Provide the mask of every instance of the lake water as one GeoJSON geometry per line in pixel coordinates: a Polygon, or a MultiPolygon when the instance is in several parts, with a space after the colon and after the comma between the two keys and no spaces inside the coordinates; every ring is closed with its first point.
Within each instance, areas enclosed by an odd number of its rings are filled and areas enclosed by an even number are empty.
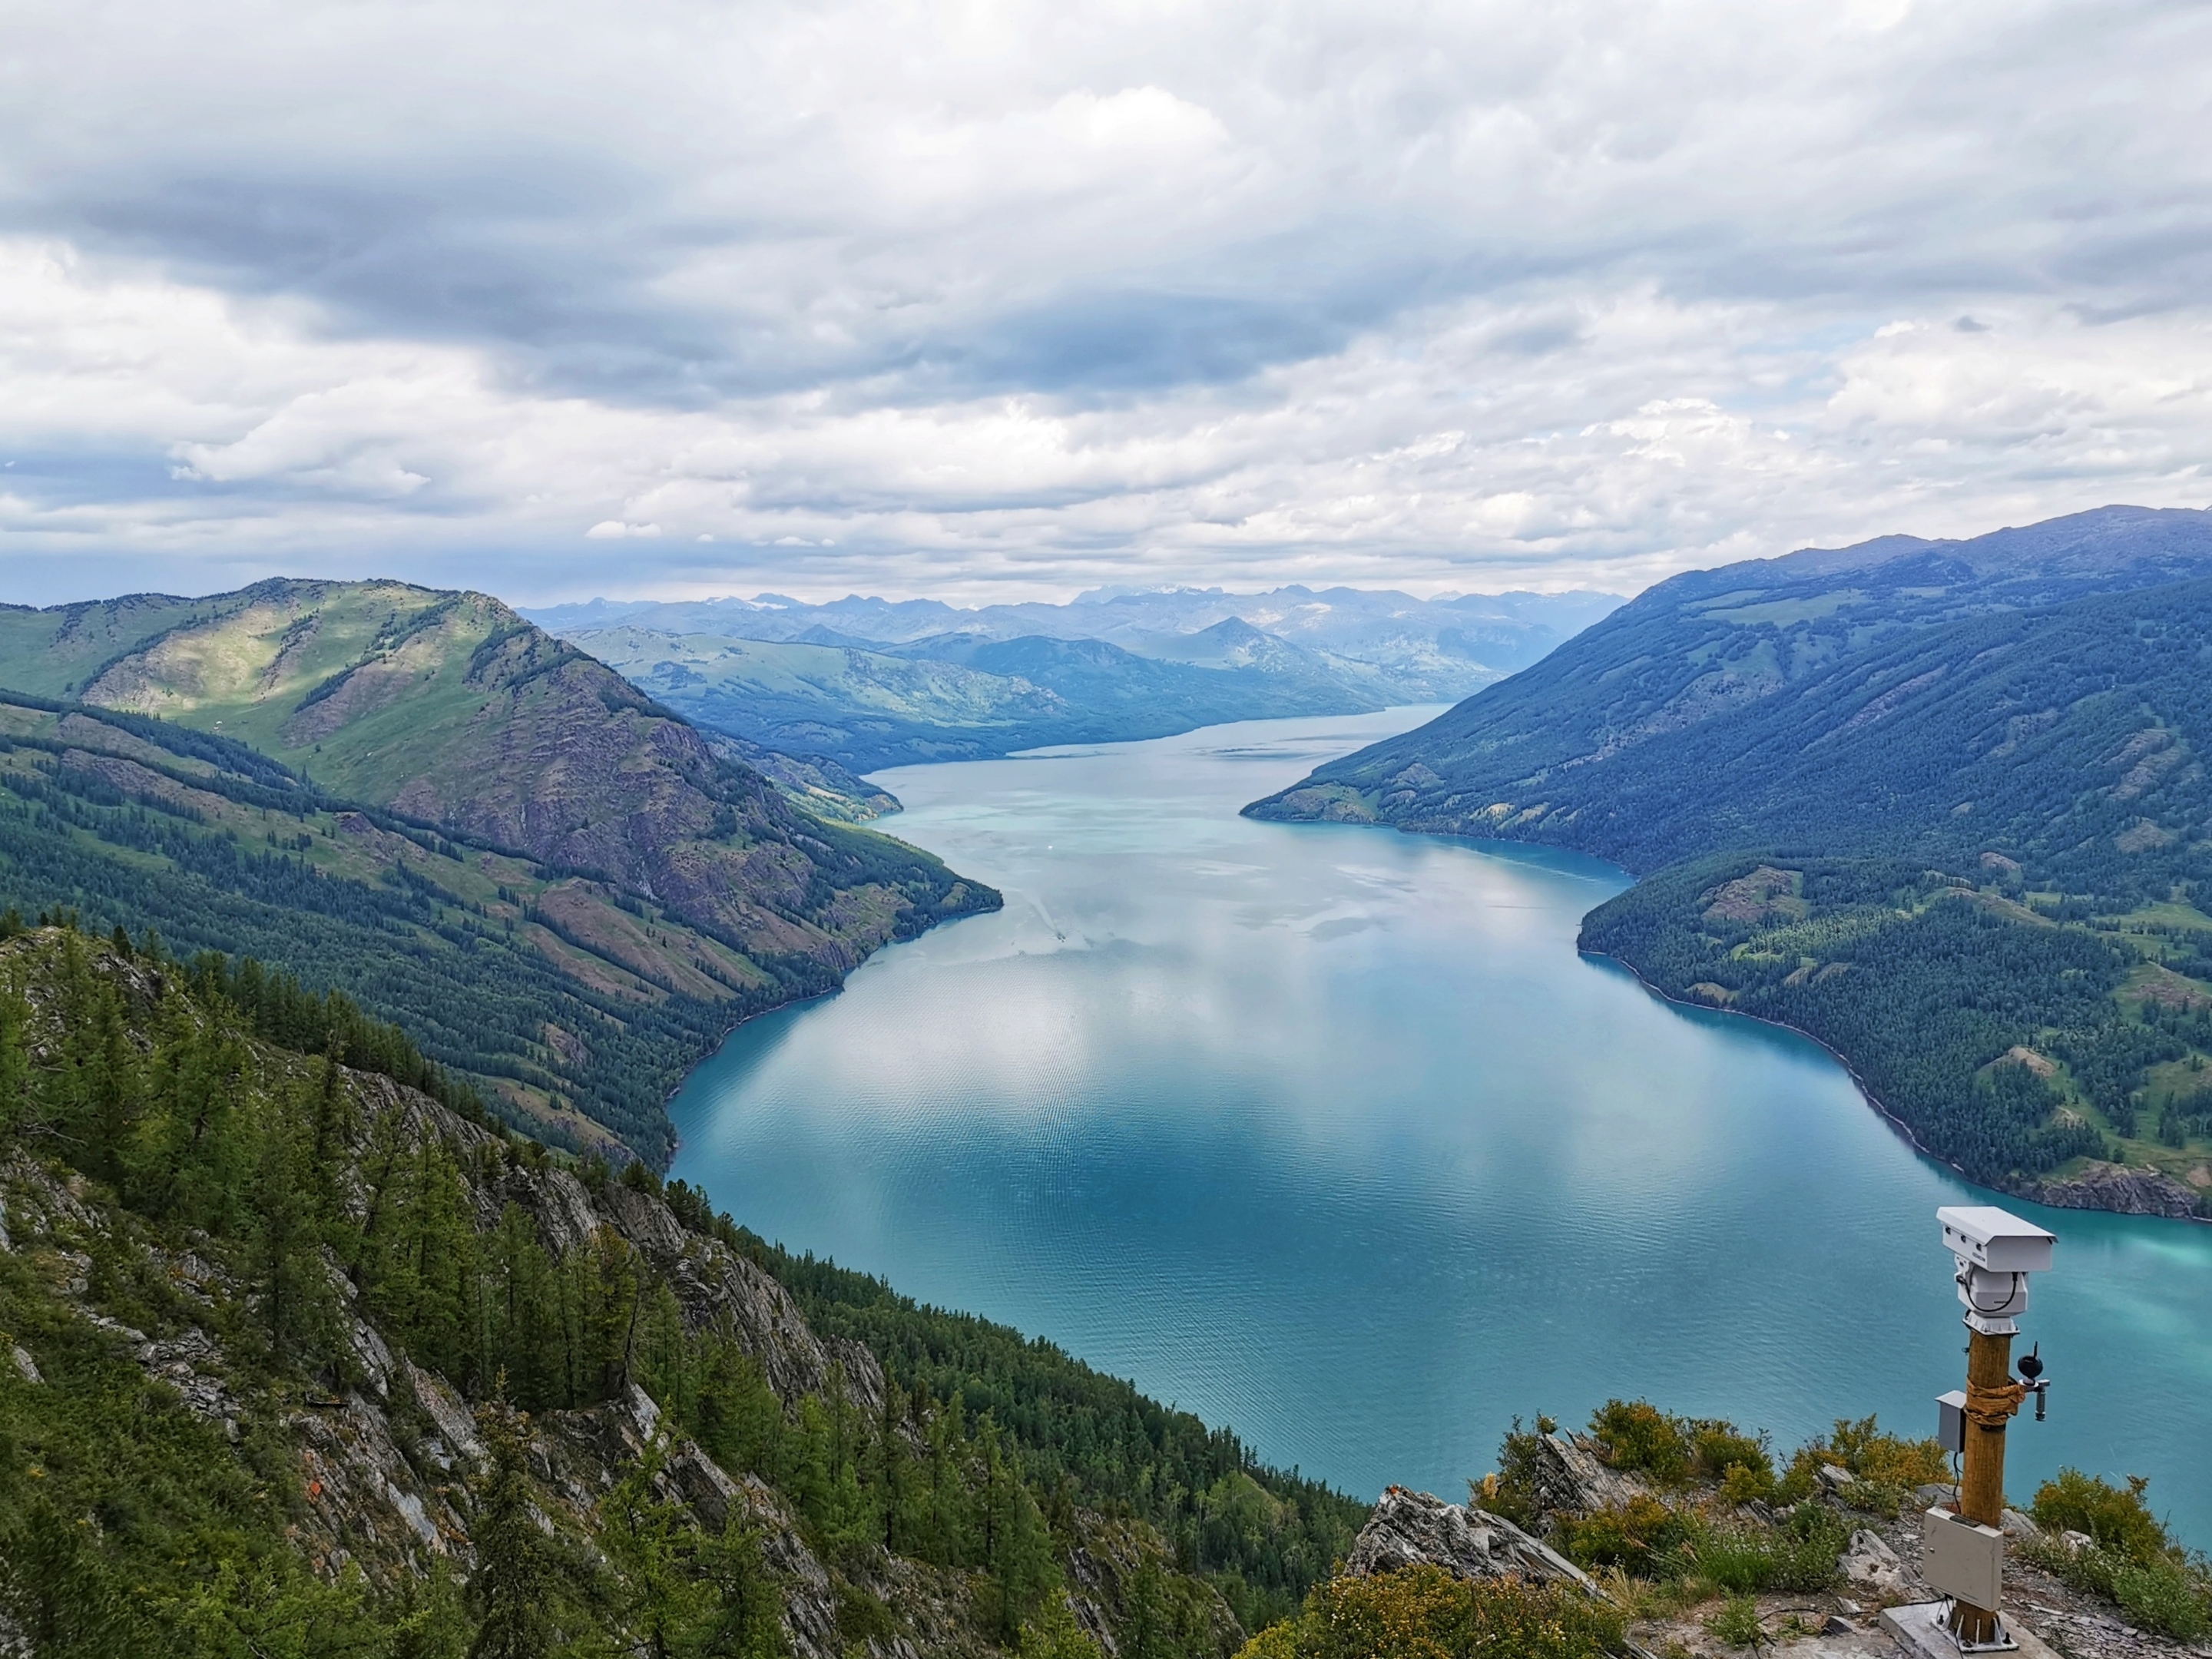
{"type": "MultiPolygon", "coordinates": [[[[1261,1455],[1368,1496],[1396,1481],[1462,1498],[1516,1413],[1577,1421],[1612,1394],[1769,1429],[1784,1449],[1846,1413],[1932,1433],[1934,1394],[1963,1384],[1962,1331],[1933,1210],[1984,1195],[1911,1152],[1815,1045],[1748,1021],[1663,1004],[1615,966],[1575,951],[1579,917],[1626,882],[1613,866],[1548,851],[1240,819],[1238,807],[1430,711],[1215,727],[1178,738],[883,774],[909,810],[886,827],[1005,891],[1006,908],[883,951],[834,997],[750,1023],[693,1074],[672,1109],[684,1143],[673,1170],[761,1234],[888,1278],[905,1293],[1011,1323],[1243,1435],[1261,1455]]],[[[2151,1498],[2201,1547],[2212,1536],[2212,1227],[2034,1210],[2062,1240],[2025,1325],[2051,1364],[2051,1419],[2011,1435],[2015,1496],[2063,1462],[2152,1476],[2151,1498]]]]}

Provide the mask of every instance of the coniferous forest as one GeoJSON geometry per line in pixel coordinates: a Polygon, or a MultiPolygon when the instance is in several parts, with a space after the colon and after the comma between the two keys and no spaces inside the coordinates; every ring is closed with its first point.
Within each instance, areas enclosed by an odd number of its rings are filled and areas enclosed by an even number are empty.
{"type": "Polygon", "coordinates": [[[19,1357],[0,1372],[0,1607],[48,1654],[319,1653],[781,1652],[796,1603],[848,1643],[940,1622],[947,1647],[1086,1652],[1066,1596],[1079,1589],[1133,1653],[1207,1654],[1291,1608],[1344,1553],[1364,1506],[1256,1462],[1237,1441],[1004,1327],[918,1306],[874,1280],[769,1246],[641,1164],[574,1159],[498,1126],[394,1030],[242,962],[174,960],[157,940],[88,936],[65,920],[0,942],[0,1181],[11,1238],[0,1256],[0,1327],[19,1357]],[[377,1530],[357,1487],[386,1443],[394,1490],[449,1518],[456,1540],[377,1530]]]}

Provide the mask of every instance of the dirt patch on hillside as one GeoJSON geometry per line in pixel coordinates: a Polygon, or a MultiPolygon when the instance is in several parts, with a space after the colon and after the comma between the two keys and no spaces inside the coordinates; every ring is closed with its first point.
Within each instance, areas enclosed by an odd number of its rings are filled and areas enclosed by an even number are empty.
{"type": "Polygon", "coordinates": [[[1776,919],[1797,920],[1808,912],[1804,901],[1797,896],[1799,872],[1763,865],[1747,874],[1710,890],[1704,896],[1704,916],[1708,920],[1755,925],[1776,919]]]}

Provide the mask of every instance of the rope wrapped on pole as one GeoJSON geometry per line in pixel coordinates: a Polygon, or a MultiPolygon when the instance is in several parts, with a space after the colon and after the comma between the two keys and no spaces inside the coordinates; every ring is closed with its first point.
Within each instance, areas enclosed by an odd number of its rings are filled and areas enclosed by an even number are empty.
{"type": "Polygon", "coordinates": [[[2002,1431],[2008,1419],[2018,1413],[2028,1390],[2024,1383],[2009,1378],[2004,1384],[1992,1387],[1974,1381],[1970,1376],[1967,1384],[1964,1416],[1984,1430],[2002,1431]]]}

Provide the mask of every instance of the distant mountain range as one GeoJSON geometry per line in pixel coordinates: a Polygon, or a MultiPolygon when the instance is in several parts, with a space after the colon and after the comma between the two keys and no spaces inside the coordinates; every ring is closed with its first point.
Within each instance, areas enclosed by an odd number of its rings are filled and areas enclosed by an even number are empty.
{"type": "Polygon", "coordinates": [[[1620,602],[1615,595],[1514,593],[1424,601],[1399,592],[1289,587],[1253,595],[1213,590],[1097,590],[1066,605],[1024,604],[962,610],[934,601],[852,598],[817,605],[772,595],[684,603],[594,601],[527,613],[699,723],[793,755],[821,757],[857,771],[918,762],[988,757],[1054,744],[1149,738],[1230,720],[1370,709],[1458,698],[1534,660],[1620,602]]]}
{"type": "Polygon", "coordinates": [[[248,953],[316,987],[342,987],[542,1135],[577,1146],[613,1137],[655,1161],[671,1151],[665,1094],[723,1032],[748,1013],[828,989],[880,945],[999,902],[927,854],[846,822],[894,804],[821,762],[797,762],[693,728],[597,661],[487,597],[394,584],[276,581],[198,600],[148,595],[39,611],[0,607],[0,896],[27,912],[70,905],[105,927],[157,927],[175,948],[248,953]]]}
{"type": "Polygon", "coordinates": [[[2116,1158],[2162,1173],[2130,1202],[2192,1210],[2212,1184],[2212,1093],[2197,1082],[2212,1035],[2212,789],[2201,758],[2212,743],[2212,513],[2115,507],[1953,543],[1901,537],[1686,574],[1658,586],[1530,668],[1418,729],[1335,762],[1247,811],[1259,818],[1386,823],[1409,830],[1556,842],[1620,860],[1647,877],[1637,890],[1591,916],[1584,942],[1621,955],[1668,993],[1784,1019],[1832,1042],[1925,1144],[1978,1179],[2018,1188],[2116,1158]]]}

